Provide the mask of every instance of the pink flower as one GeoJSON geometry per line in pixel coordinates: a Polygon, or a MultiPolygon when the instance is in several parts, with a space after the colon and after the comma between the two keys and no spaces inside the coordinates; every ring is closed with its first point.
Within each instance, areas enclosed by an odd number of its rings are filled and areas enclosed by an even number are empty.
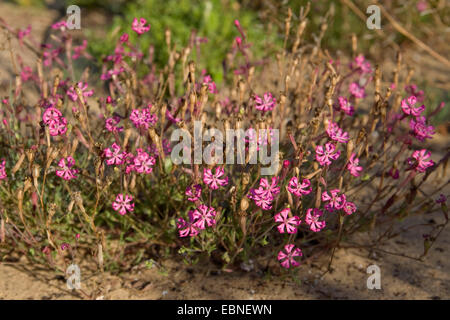
{"type": "Polygon", "coordinates": [[[6,178],[7,177],[6,170],[5,165],[6,167],[6,163],[5,159],[2,159],[0,162],[0,180],[2,180],[6,178]]]}
{"type": "Polygon", "coordinates": [[[20,74],[22,81],[25,82],[32,78],[34,78],[33,72],[30,66],[24,66],[21,71],[20,74]]]}
{"type": "Polygon", "coordinates": [[[281,265],[285,268],[296,267],[300,265],[300,263],[294,260],[295,257],[301,257],[303,254],[301,250],[302,249],[297,248],[292,244],[288,244],[284,247],[285,253],[281,250],[278,254],[278,262],[279,260],[281,265]]]}
{"type": "Polygon", "coordinates": [[[365,92],[364,87],[359,86],[356,82],[354,82],[350,84],[349,89],[350,93],[357,98],[364,98],[365,96],[365,92]]]}
{"type": "Polygon", "coordinates": [[[270,92],[266,92],[262,98],[257,95],[254,96],[255,104],[255,108],[258,110],[265,112],[270,111],[274,109],[276,103],[276,99],[274,98],[270,92]]]}
{"type": "Polygon", "coordinates": [[[256,205],[264,210],[270,210],[272,207],[271,203],[276,195],[280,193],[280,187],[277,186],[279,178],[277,177],[272,177],[271,185],[266,178],[261,178],[260,182],[260,186],[256,189],[250,189],[250,194],[249,192],[248,198],[254,200],[256,205]]]}
{"type": "Polygon", "coordinates": [[[51,27],[51,28],[56,30],[57,29],[61,29],[59,30],[63,31],[67,28],[67,24],[65,20],[62,20],[62,21],[54,23],[51,27]]]}
{"type": "Polygon", "coordinates": [[[422,150],[417,150],[412,154],[412,158],[408,159],[408,162],[410,166],[410,169],[414,169],[418,172],[425,172],[427,168],[433,166],[434,164],[433,160],[425,160],[431,157],[431,152],[430,152],[425,149],[420,149],[422,150]]]}
{"type": "Polygon", "coordinates": [[[397,179],[399,178],[399,170],[395,168],[391,168],[388,173],[392,178],[396,180],[397,179]]]}
{"type": "Polygon", "coordinates": [[[347,143],[349,140],[349,136],[347,132],[343,132],[343,131],[336,123],[330,122],[326,131],[330,138],[333,140],[343,143],[347,143]]]}
{"type": "Polygon", "coordinates": [[[152,167],[156,162],[155,158],[151,156],[149,156],[146,152],[139,148],[135,150],[138,152],[136,153],[138,153],[136,157],[134,157],[133,162],[134,162],[133,169],[139,173],[144,173],[148,174],[152,172],[153,168],[152,167]]]}
{"type": "Polygon", "coordinates": [[[119,127],[117,126],[120,121],[120,117],[118,116],[114,116],[105,120],[105,126],[108,131],[113,132],[119,132],[123,131],[124,128],[123,127],[119,127]]]}
{"type": "MultiPolygon", "coordinates": [[[[89,97],[93,95],[94,91],[92,90],[87,90],[88,84],[86,83],[79,82],[78,81],[77,86],[81,91],[83,96],[85,97],[89,97]]],[[[70,87],[67,92],[67,94],[72,101],[77,101],[78,97],[78,96],[74,88],[75,87],[70,87]]]]}
{"type": "Polygon", "coordinates": [[[428,126],[426,122],[426,118],[423,116],[421,116],[410,120],[410,127],[413,132],[414,136],[420,141],[424,141],[426,139],[431,139],[433,134],[435,133],[434,128],[432,125],[428,126]]]}
{"type": "Polygon", "coordinates": [[[273,198],[278,194],[280,193],[280,188],[281,187],[277,186],[279,179],[278,177],[272,177],[270,185],[266,178],[261,178],[259,188],[254,191],[258,194],[264,195],[267,195],[273,198]]]}
{"type": "Polygon", "coordinates": [[[56,170],[56,175],[64,179],[65,180],[70,180],[77,177],[76,176],[75,174],[79,171],[76,169],[70,169],[75,165],[75,161],[73,157],[70,156],[65,159],[66,158],[61,158],[59,162],[58,161],[58,166],[62,169],[60,170],[56,170]]]}
{"type": "Polygon", "coordinates": [[[119,212],[120,215],[124,215],[128,212],[132,212],[134,209],[134,203],[132,202],[133,198],[131,195],[126,194],[124,198],[124,194],[118,194],[115,200],[112,204],[112,206],[114,210],[119,212]]]}
{"type": "Polygon", "coordinates": [[[222,179],[220,179],[224,174],[224,168],[219,166],[215,168],[215,173],[213,174],[211,169],[206,169],[205,167],[203,174],[203,180],[205,184],[209,186],[210,189],[215,190],[219,188],[219,186],[226,186],[228,183],[228,177],[226,177],[222,179]]]}
{"type": "Polygon", "coordinates": [[[136,32],[138,35],[142,35],[144,33],[149,31],[150,29],[150,25],[145,25],[147,24],[147,20],[144,18],[140,18],[139,20],[136,18],[135,17],[132,23],[132,30],[136,32]]]}
{"type": "Polygon", "coordinates": [[[138,128],[142,127],[146,129],[150,126],[154,126],[158,120],[158,118],[155,114],[151,114],[150,112],[151,104],[147,107],[142,109],[143,110],[136,109],[132,110],[130,117],[131,122],[132,121],[136,128],[138,128]]]}
{"type": "Polygon", "coordinates": [[[62,118],[62,113],[57,109],[54,107],[49,107],[44,111],[43,116],[43,121],[49,128],[49,132],[51,136],[55,136],[63,134],[67,131],[67,121],[63,116],[62,118]]]}
{"type": "Polygon", "coordinates": [[[425,110],[425,105],[421,105],[420,107],[415,107],[415,106],[417,102],[417,98],[413,95],[408,98],[401,101],[401,105],[402,109],[405,114],[410,115],[417,117],[425,110]]]}
{"type": "Polygon", "coordinates": [[[73,48],[74,52],[73,56],[72,54],[72,59],[76,60],[77,59],[82,55],[89,58],[91,56],[84,52],[86,51],[87,45],[87,40],[83,40],[82,44],[80,46],[76,46],[73,48]]]}
{"type": "Polygon", "coordinates": [[[288,185],[288,191],[298,197],[309,194],[312,190],[310,186],[310,180],[306,179],[302,179],[304,180],[300,184],[297,177],[292,177],[289,182],[288,185]]]}
{"type": "Polygon", "coordinates": [[[214,94],[218,93],[215,82],[212,79],[210,75],[205,75],[203,78],[203,83],[208,85],[208,89],[210,93],[214,94]]]}
{"type": "Polygon", "coordinates": [[[277,214],[274,217],[275,222],[277,222],[282,223],[276,227],[280,233],[284,233],[286,232],[290,234],[296,233],[298,231],[297,230],[296,226],[300,225],[301,221],[299,217],[298,216],[294,216],[290,218],[288,218],[289,212],[290,214],[290,210],[289,208],[285,208],[277,214]]]}
{"type": "Polygon", "coordinates": [[[21,45],[23,44],[23,38],[29,35],[31,31],[31,25],[27,25],[29,26],[27,28],[22,30],[20,28],[19,31],[18,29],[17,36],[21,45]]]}
{"type": "Polygon", "coordinates": [[[361,54],[359,54],[355,59],[355,65],[360,68],[362,73],[371,73],[372,71],[372,69],[370,63],[366,61],[364,56],[361,54]]]}
{"type": "Polygon", "coordinates": [[[61,111],[54,107],[50,107],[46,109],[43,114],[43,121],[46,125],[50,125],[53,122],[59,122],[59,121],[62,116],[62,115],[61,111]]]}
{"type": "Polygon", "coordinates": [[[62,251],[66,250],[66,249],[70,248],[70,245],[67,243],[62,243],[61,246],[60,245],[62,251]]]}
{"type": "Polygon", "coordinates": [[[319,163],[319,164],[323,166],[325,165],[329,165],[333,162],[330,160],[335,160],[340,156],[340,152],[338,149],[335,153],[336,148],[335,145],[330,142],[325,144],[325,149],[322,145],[321,147],[320,145],[316,147],[316,159],[319,163]]]}
{"type": "Polygon", "coordinates": [[[428,9],[428,6],[427,1],[423,0],[421,0],[417,2],[416,7],[419,12],[422,12],[428,9]]]}
{"type": "Polygon", "coordinates": [[[440,204],[445,203],[446,203],[447,199],[447,198],[444,194],[440,194],[439,198],[437,200],[436,198],[436,203],[440,204]]]}
{"type": "Polygon", "coordinates": [[[127,33],[123,33],[125,34],[122,34],[119,41],[122,43],[127,43],[129,39],[129,35],[127,33]]]}
{"type": "Polygon", "coordinates": [[[350,202],[346,201],[343,207],[344,212],[348,215],[350,215],[354,213],[357,209],[356,205],[352,202],[350,202]]]}
{"type": "Polygon", "coordinates": [[[55,61],[60,64],[62,64],[62,61],[58,58],[59,54],[63,51],[62,48],[52,49],[54,50],[49,49],[44,51],[43,54],[44,60],[43,62],[44,66],[48,67],[52,65],[53,61],[55,61]]]}
{"type": "Polygon", "coordinates": [[[255,204],[259,207],[264,210],[270,210],[272,207],[273,196],[265,194],[260,194],[256,193],[256,189],[251,189],[250,192],[247,197],[252,200],[254,200],[255,204]]]}
{"type": "Polygon", "coordinates": [[[346,197],[344,194],[340,195],[338,195],[340,191],[339,189],[334,189],[330,191],[330,196],[327,191],[323,192],[322,195],[322,201],[327,201],[328,203],[325,207],[328,211],[332,211],[335,209],[342,209],[346,202],[346,197]]]}
{"type": "Polygon", "coordinates": [[[423,90],[418,90],[418,89],[417,85],[413,84],[409,85],[408,85],[404,88],[407,93],[411,95],[415,96],[418,102],[423,102],[425,97],[424,92],[423,90]]]}
{"type": "Polygon", "coordinates": [[[197,184],[196,185],[190,186],[188,186],[185,193],[188,197],[188,201],[194,202],[200,199],[202,191],[202,189],[201,185],[197,184]]]}
{"type": "Polygon", "coordinates": [[[352,116],[354,113],[354,108],[347,99],[347,98],[340,96],[338,98],[340,110],[344,112],[346,114],[350,116],[352,116]]]}
{"type": "Polygon", "coordinates": [[[217,213],[216,213],[215,209],[202,204],[193,212],[192,217],[195,219],[194,226],[201,230],[205,229],[206,225],[210,227],[214,225],[215,225],[216,222],[215,217],[217,213]]]}
{"type": "Polygon", "coordinates": [[[359,165],[359,159],[354,157],[357,155],[354,153],[352,153],[349,159],[349,163],[347,164],[347,168],[350,172],[350,174],[356,177],[357,177],[361,174],[358,172],[363,170],[364,169],[360,166],[359,165]]]}
{"type": "Polygon", "coordinates": [[[51,136],[55,136],[64,134],[67,130],[67,121],[64,117],[60,117],[58,121],[54,121],[49,124],[49,132],[51,136]]]}
{"type": "Polygon", "coordinates": [[[308,209],[306,214],[305,221],[310,227],[310,229],[314,232],[318,232],[322,230],[326,225],[326,221],[319,221],[319,218],[323,215],[323,211],[319,209],[315,208],[311,208],[309,209],[308,209]]]}
{"type": "Polygon", "coordinates": [[[122,152],[120,146],[115,143],[113,143],[110,148],[108,148],[104,149],[104,155],[108,158],[110,158],[105,162],[109,165],[119,165],[123,163],[124,161],[124,157],[126,152],[122,152]]]}
{"type": "Polygon", "coordinates": [[[189,221],[185,221],[182,217],[178,218],[177,223],[177,227],[179,230],[179,236],[182,237],[191,236],[196,236],[199,232],[199,231],[195,225],[194,226],[195,220],[193,216],[194,212],[195,211],[191,210],[188,213],[188,217],[189,221]]]}

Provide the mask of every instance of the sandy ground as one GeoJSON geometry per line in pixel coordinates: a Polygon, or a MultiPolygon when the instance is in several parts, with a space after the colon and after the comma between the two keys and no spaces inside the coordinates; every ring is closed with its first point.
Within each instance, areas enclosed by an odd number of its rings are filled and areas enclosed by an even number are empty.
{"type": "MultiPolygon", "coordinates": [[[[323,274],[326,261],[322,259],[310,265],[303,265],[297,269],[294,278],[286,273],[270,276],[265,272],[236,270],[232,272],[225,272],[212,265],[201,263],[195,266],[187,266],[180,261],[170,260],[161,260],[150,266],[144,263],[123,274],[93,274],[81,267],[81,286],[83,293],[69,290],[64,278],[47,269],[31,265],[21,258],[15,263],[0,262],[0,299],[82,299],[86,298],[101,299],[285,299],[450,299],[450,229],[446,228],[423,262],[377,251],[373,252],[354,248],[337,250],[331,273],[323,274]],[[381,269],[381,289],[367,289],[368,276],[367,267],[375,264],[381,269]]],[[[416,257],[421,254],[424,245],[420,235],[429,231],[426,226],[405,233],[380,249],[416,257]]],[[[443,216],[438,214],[431,214],[427,216],[414,217],[405,221],[402,226],[420,223],[443,223],[443,216]]],[[[363,244],[366,236],[359,235],[351,240],[363,244]]]]}
{"type": "MultiPolygon", "coordinates": [[[[182,261],[172,260],[160,260],[154,267],[137,266],[130,272],[122,274],[94,274],[82,268],[82,289],[85,294],[67,289],[66,280],[47,268],[32,265],[19,257],[13,262],[0,261],[0,299],[80,299],[84,298],[105,299],[450,299],[450,229],[446,228],[423,262],[379,252],[370,252],[360,249],[342,249],[337,250],[333,266],[334,271],[323,275],[325,260],[308,266],[304,265],[299,268],[295,278],[285,275],[272,276],[254,271],[246,272],[239,269],[229,273],[218,270],[216,266],[205,264],[186,266],[182,261]],[[368,276],[367,266],[377,264],[381,270],[381,290],[368,290],[366,284],[368,276]]],[[[42,40],[47,25],[53,22],[58,16],[57,12],[47,11],[43,14],[39,9],[23,10],[9,4],[0,3],[0,16],[14,25],[25,28],[28,20],[33,26],[33,35],[38,40],[42,40]]],[[[421,234],[429,232],[426,227],[404,234],[382,249],[414,256],[420,255],[423,245],[421,234]]],[[[8,53],[0,50],[0,74],[1,84],[8,85],[5,80],[11,71],[8,53]]],[[[432,220],[440,224],[443,220],[439,214],[409,219],[405,224],[421,222],[428,223],[432,220]]],[[[34,57],[24,55],[26,65],[32,65],[34,57]]],[[[351,241],[364,243],[364,236],[361,235],[351,241]]]]}

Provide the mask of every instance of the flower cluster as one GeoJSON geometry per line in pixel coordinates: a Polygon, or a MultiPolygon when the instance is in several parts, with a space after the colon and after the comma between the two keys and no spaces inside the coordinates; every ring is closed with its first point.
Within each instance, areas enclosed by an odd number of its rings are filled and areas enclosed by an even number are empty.
{"type": "Polygon", "coordinates": [[[276,177],[272,177],[270,185],[266,178],[261,178],[259,187],[255,189],[255,188],[250,189],[248,196],[248,198],[254,200],[255,204],[259,207],[264,210],[270,210],[272,207],[272,203],[276,195],[280,194],[280,187],[277,185],[280,178],[276,177]]]}
{"type": "Polygon", "coordinates": [[[130,117],[131,122],[132,121],[136,128],[141,128],[148,129],[150,125],[151,126],[154,126],[158,120],[158,117],[150,112],[151,107],[150,103],[146,108],[140,109],[142,110],[136,109],[132,110],[130,117]]]}
{"type": "Polygon", "coordinates": [[[189,221],[185,221],[182,217],[178,218],[177,223],[177,228],[179,229],[179,233],[180,237],[195,236],[202,230],[206,229],[206,227],[213,227],[216,223],[216,219],[217,213],[215,209],[211,207],[201,204],[194,210],[190,210],[188,213],[188,217],[189,221]]]}
{"type": "Polygon", "coordinates": [[[65,117],[63,117],[61,111],[54,107],[49,107],[44,111],[43,116],[43,122],[49,127],[49,131],[50,135],[55,136],[64,134],[67,130],[67,121],[65,117]]]}
{"type": "Polygon", "coordinates": [[[325,205],[325,209],[330,212],[334,212],[336,210],[344,210],[344,212],[348,215],[349,215],[353,214],[356,210],[356,205],[352,202],[348,202],[346,198],[345,194],[338,194],[341,192],[340,189],[332,189],[329,193],[325,190],[322,194],[322,201],[324,201],[328,203],[325,205]]]}

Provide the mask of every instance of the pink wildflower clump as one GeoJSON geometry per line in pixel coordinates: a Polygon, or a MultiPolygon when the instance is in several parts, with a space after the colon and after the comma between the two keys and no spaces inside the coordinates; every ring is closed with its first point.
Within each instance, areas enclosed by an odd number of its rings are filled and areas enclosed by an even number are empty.
{"type": "Polygon", "coordinates": [[[6,163],[5,159],[2,159],[0,162],[0,180],[2,180],[6,178],[7,177],[6,170],[5,165],[6,167],[6,163]]]}
{"type": "Polygon", "coordinates": [[[326,132],[331,139],[342,143],[347,143],[349,140],[349,135],[348,133],[343,131],[336,123],[330,122],[328,125],[326,132]]]}
{"type": "Polygon", "coordinates": [[[284,246],[284,252],[282,249],[278,254],[278,261],[280,262],[281,266],[285,268],[296,267],[300,265],[300,263],[295,260],[295,257],[299,257],[303,256],[301,249],[297,248],[296,249],[294,244],[288,244],[284,246]]]}
{"type": "Polygon", "coordinates": [[[130,212],[134,211],[134,207],[133,198],[131,195],[126,194],[125,196],[122,194],[118,194],[115,200],[112,204],[113,210],[118,211],[120,215],[124,215],[128,212],[130,212]]]}
{"type": "MultiPolygon", "coordinates": [[[[93,95],[95,91],[91,90],[87,90],[88,86],[88,84],[87,83],[79,82],[78,81],[77,86],[81,91],[84,98],[89,97],[93,95]]],[[[78,98],[78,96],[74,87],[70,87],[67,92],[67,94],[71,100],[75,102],[78,98]]]]}
{"type": "Polygon", "coordinates": [[[151,113],[150,110],[151,106],[150,103],[147,107],[142,109],[143,110],[136,109],[132,110],[130,117],[131,122],[132,121],[136,128],[141,128],[141,127],[148,130],[149,126],[154,126],[158,120],[158,119],[157,115],[151,113]]]}
{"type": "Polygon", "coordinates": [[[320,145],[316,147],[316,159],[319,163],[319,164],[323,166],[327,165],[331,165],[332,161],[330,160],[336,160],[339,158],[340,154],[340,150],[336,151],[336,147],[333,143],[329,142],[325,144],[325,147],[320,145]]]}
{"type": "Polygon", "coordinates": [[[339,108],[340,108],[339,110],[343,111],[346,115],[353,116],[354,112],[354,108],[350,103],[347,98],[340,96],[339,98],[338,96],[339,108]]]}
{"type": "Polygon", "coordinates": [[[105,121],[105,125],[106,129],[110,132],[122,132],[124,128],[123,127],[119,127],[116,125],[118,125],[120,121],[120,117],[118,116],[114,116],[110,118],[107,118],[105,121]]]}
{"type": "Polygon", "coordinates": [[[276,100],[270,92],[266,92],[265,94],[264,92],[263,98],[262,98],[257,95],[254,96],[255,106],[256,109],[265,112],[273,110],[275,106],[276,102],[276,100]]]}
{"type": "Polygon", "coordinates": [[[188,198],[188,201],[195,202],[200,199],[202,191],[202,189],[201,185],[197,184],[196,185],[188,186],[185,193],[188,198]]]}
{"type": "Polygon", "coordinates": [[[300,183],[298,178],[296,177],[292,177],[289,182],[287,187],[289,192],[297,196],[298,197],[309,194],[312,191],[310,180],[306,179],[303,179],[302,183],[300,183]]]}
{"type": "Polygon", "coordinates": [[[108,148],[104,149],[104,156],[110,159],[105,160],[108,165],[119,165],[123,163],[124,163],[124,159],[126,152],[122,151],[121,152],[121,148],[118,144],[114,143],[108,148]]]}
{"type": "Polygon", "coordinates": [[[359,159],[354,157],[357,155],[354,153],[352,153],[349,159],[349,161],[347,165],[347,168],[350,172],[350,174],[356,177],[357,177],[360,175],[360,171],[364,170],[363,169],[360,165],[359,167],[359,159]]]}
{"type": "Polygon", "coordinates": [[[408,163],[410,166],[409,170],[413,169],[418,172],[424,172],[430,167],[434,165],[434,164],[433,160],[429,159],[431,156],[431,152],[430,152],[425,149],[420,149],[422,150],[417,150],[413,152],[412,156],[408,159],[408,163]]]}
{"type": "Polygon", "coordinates": [[[49,128],[49,132],[51,136],[55,136],[64,134],[67,130],[67,122],[66,118],[63,117],[61,111],[54,107],[49,107],[44,111],[43,116],[43,121],[49,128]]]}
{"type": "Polygon", "coordinates": [[[150,30],[150,25],[147,25],[147,20],[144,18],[138,18],[140,19],[134,18],[133,22],[132,23],[132,30],[136,32],[139,36],[150,30]]]}
{"type": "Polygon", "coordinates": [[[215,190],[219,189],[220,186],[226,186],[228,183],[228,177],[222,178],[221,178],[224,174],[224,168],[219,166],[215,168],[215,173],[213,174],[211,169],[207,168],[209,169],[204,168],[203,175],[203,182],[207,185],[208,185],[211,190],[215,190]]]}
{"type": "Polygon", "coordinates": [[[418,106],[416,107],[417,102],[417,98],[414,96],[410,96],[410,97],[401,101],[401,105],[403,112],[407,115],[411,115],[417,117],[425,110],[425,105],[418,106]]]}
{"type": "Polygon", "coordinates": [[[350,84],[349,89],[350,93],[357,98],[364,98],[365,96],[365,91],[364,87],[362,87],[355,82],[354,82],[350,84]]]}
{"type": "Polygon", "coordinates": [[[413,134],[419,141],[423,141],[426,139],[431,139],[433,134],[435,133],[434,128],[432,125],[428,125],[424,116],[419,116],[421,117],[416,117],[415,119],[411,119],[409,124],[413,134]]]}
{"type": "Polygon", "coordinates": [[[58,163],[58,165],[61,169],[60,170],[56,170],[56,175],[64,179],[65,180],[70,180],[74,178],[76,178],[76,174],[78,171],[77,169],[71,168],[75,165],[75,161],[73,157],[69,156],[66,158],[61,158],[58,163]]]}
{"type": "Polygon", "coordinates": [[[281,223],[277,226],[277,228],[280,233],[284,233],[286,232],[290,234],[293,234],[297,232],[297,228],[296,227],[300,225],[301,221],[299,217],[295,216],[289,217],[290,212],[291,212],[289,208],[285,208],[277,214],[274,217],[275,222],[281,223]]]}
{"type": "Polygon", "coordinates": [[[326,225],[326,221],[319,221],[319,218],[323,215],[323,211],[319,209],[315,208],[309,208],[306,213],[305,222],[310,226],[310,230],[314,232],[318,232],[322,230],[326,225]]]}
{"type": "Polygon", "coordinates": [[[343,208],[346,202],[346,198],[345,194],[339,195],[340,191],[339,189],[334,189],[330,191],[330,195],[326,190],[322,194],[322,201],[324,201],[329,202],[325,205],[325,209],[331,212],[335,210],[335,209],[339,210],[343,208]]]}
{"type": "Polygon", "coordinates": [[[249,192],[248,198],[254,200],[256,205],[264,210],[270,210],[272,207],[272,202],[274,199],[274,197],[280,193],[280,188],[281,187],[277,186],[279,178],[273,176],[270,185],[266,178],[261,178],[259,187],[255,189],[250,189],[250,194],[249,192]]]}

